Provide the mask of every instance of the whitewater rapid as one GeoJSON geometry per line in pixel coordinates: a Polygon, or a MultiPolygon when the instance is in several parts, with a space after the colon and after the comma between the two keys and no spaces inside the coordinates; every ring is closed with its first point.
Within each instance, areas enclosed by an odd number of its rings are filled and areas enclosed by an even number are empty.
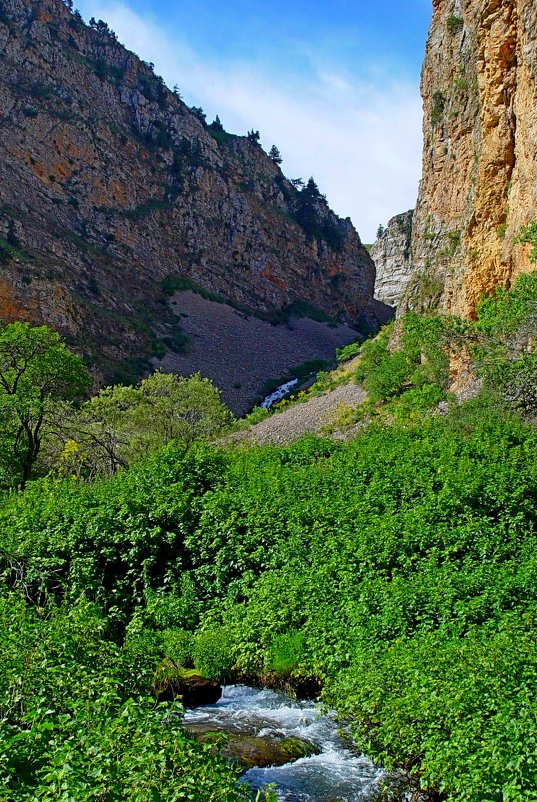
{"type": "Polygon", "coordinates": [[[256,791],[270,784],[281,802],[365,802],[375,791],[383,772],[366,758],[356,753],[340,735],[338,725],[331,714],[321,714],[318,706],[311,702],[298,702],[279,692],[243,686],[230,686],[225,688],[221,699],[216,705],[196,708],[186,712],[185,721],[211,723],[217,729],[235,733],[254,731],[258,737],[281,736],[304,739],[314,744],[319,750],[319,754],[276,767],[250,769],[244,773],[243,780],[256,791]]]}

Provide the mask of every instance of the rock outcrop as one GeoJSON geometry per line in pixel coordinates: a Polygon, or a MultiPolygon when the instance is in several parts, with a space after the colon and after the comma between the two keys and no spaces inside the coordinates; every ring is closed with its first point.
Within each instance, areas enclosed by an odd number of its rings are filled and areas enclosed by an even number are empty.
{"type": "Polygon", "coordinates": [[[371,329],[387,311],[373,299],[374,266],[350,221],[337,218],[313,183],[300,192],[261,149],[255,137],[229,136],[217,122],[207,126],[200,111],[187,108],[176,92],[169,91],[150,66],[120,45],[104,23],[88,26],[60,0],[0,0],[0,265],[0,318],[46,322],[70,338],[109,379],[120,364],[132,374],[140,373],[148,358],[180,345],[179,322],[163,293],[163,282],[176,289],[197,285],[236,306],[272,319],[319,310],[328,317],[371,329]]]}
{"type": "Polygon", "coordinates": [[[391,218],[386,228],[380,234],[369,252],[376,266],[375,298],[392,307],[398,306],[412,272],[411,263],[411,248],[413,209],[391,218]]]}
{"type": "Polygon", "coordinates": [[[222,696],[222,686],[218,683],[210,680],[193,671],[185,670],[178,666],[171,660],[164,660],[157,668],[152,688],[153,695],[158,702],[172,702],[178,700],[186,707],[193,707],[216,704],[222,696]]]}
{"type": "Polygon", "coordinates": [[[533,0],[433,0],[433,14],[422,75],[424,122],[423,174],[413,226],[413,260],[415,273],[405,304],[418,309],[438,303],[445,311],[471,316],[480,297],[499,285],[508,286],[519,273],[529,269],[528,248],[514,242],[521,227],[537,217],[537,6],[533,0]]]}

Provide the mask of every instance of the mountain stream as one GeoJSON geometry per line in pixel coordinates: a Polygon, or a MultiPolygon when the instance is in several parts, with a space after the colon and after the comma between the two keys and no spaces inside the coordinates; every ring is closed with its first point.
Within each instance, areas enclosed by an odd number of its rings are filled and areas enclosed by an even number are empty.
{"type": "Polygon", "coordinates": [[[294,387],[298,384],[298,379],[293,379],[280,386],[263,400],[260,405],[261,408],[268,409],[275,404],[282,400],[290,391],[294,387]]]}
{"type": "Polygon", "coordinates": [[[249,768],[243,775],[243,780],[255,790],[271,785],[280,802],[363,802],[370,799],[382,774],[371,762],[352,749],[339,734],[339,728],[331,715],[322,715],[314,702],[298,702],[280,692],[243,686],[229,686],[224,689],[222,697],[216,705],[199,707],[185,711],[185,727],[200,731],[215,731],[253,736],[257,739],[286,738],[309,742],[317,753],[291,761],[279,766],[257,767],[249,768]]]}

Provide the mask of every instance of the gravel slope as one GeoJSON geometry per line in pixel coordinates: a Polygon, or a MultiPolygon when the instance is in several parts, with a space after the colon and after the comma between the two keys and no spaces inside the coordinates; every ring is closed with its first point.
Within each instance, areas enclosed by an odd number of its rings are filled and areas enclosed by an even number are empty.
{"type": "Polygon", "coordinates": [[[181,329],[192,338],[182,353],[168,352],[157,366],[165,371],[187,376],[199,371],[211,379],[222,392],[222,400],[238,415],[246,414],[259,399],[263,386],[268,380],[280,379],[284,382],[289,370],[311,360],[334,360],[335,349],[355,341],[359,336],[357,331],[343,324],[335,326],[305,318],[294,318],[285,324],[275,325],[254,316],[248,316],[223,303],[216,303],[190,291],[181,291],[172,297],[173,310],[181,319],[181,329]]]}
{"type": "Polygon", "coordinates": [[[299,438],[307,433],[318,433],[332,421],[342,407],[355,407],[364,401],[366,396],[365,391],[354,383],[349,382],[341,385],[321,396],[312,396],[306,401],[295,405],[266,419],[244,431],[232,435],[228,440],[237,441],[248,441],[263,444],[285,444],[299,438]]]}

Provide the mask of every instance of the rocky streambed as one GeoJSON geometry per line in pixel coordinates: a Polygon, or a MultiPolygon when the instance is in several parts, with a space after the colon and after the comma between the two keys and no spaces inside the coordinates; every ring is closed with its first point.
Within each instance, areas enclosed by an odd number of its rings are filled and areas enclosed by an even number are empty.
{"type": "Polygon", "coordinates": [[[185,727],[203,740],[213,740],[226,757],[235,760],[246,769],[242,779],[255,790],[272,785],[279,802],[360,802],[371,799],[376,790],[382,772],[364,757],[358,754],[340,734],[338,726],[331,715],[322,715],[318,706],[311,702],[299,702],[280,692],[238,685],[226,687],[220,699],[216,704],[187,709],[185,716],[185,727]]]}

